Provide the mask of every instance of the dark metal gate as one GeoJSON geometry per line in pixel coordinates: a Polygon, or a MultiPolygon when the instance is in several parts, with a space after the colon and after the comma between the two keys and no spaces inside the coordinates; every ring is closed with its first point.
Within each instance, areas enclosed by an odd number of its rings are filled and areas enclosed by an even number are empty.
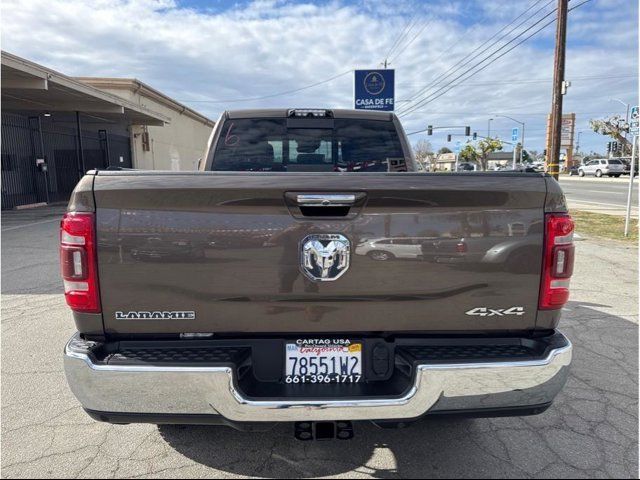
{"type": "Polygon", "coordinates": [[[3,111],[1,131],[1,179],[2,209],[10,209],[17,206],[45,202],[55,202],[66,201],[83,173],[91,169],[102,169],[112,166],[132,168],[130,142],[128,136],[115,134],[103,129],[96,131],[81,130],[81,139],[78,138],[78,131],[73,121],[45,122],[39,117],[3,111]]]}

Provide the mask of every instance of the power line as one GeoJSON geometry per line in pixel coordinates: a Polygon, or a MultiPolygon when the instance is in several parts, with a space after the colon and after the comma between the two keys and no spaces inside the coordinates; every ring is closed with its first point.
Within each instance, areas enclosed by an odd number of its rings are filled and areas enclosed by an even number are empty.
{"type": "Polygon", "coordinates": [[[409,18],[409,21],[405,25],[384,58],[384,62],[385,66],[390,55],[400,44],[417,23],[417,20],[414,24],[414,20],[416,17],[416,13],[409,18]]]}
{"type": "Polygon", "coordinates": [[[426,22],[423,26],[406,45],[400,51],[395,54],[393,58],[389,60],[390,63],[396,60],[403,52],[407,50],[410,45],[419,37],[426,28],[428,26],[433,22],[433,18],[430,19],[430,20],[426,22]]]}
{"type": "MultiPolygon", "coordinates": [[[[468,55],[461,60],[442,75],[431,85],[425,87],[413,98],[422,96],[419,102],[423,101],[434,95],[434,92],[427,94],[428,91],[437,87],[445,79],[451,76],[477,58],[468,55]]],[[[550,0],[544,5],[526,18],[521,22],[488,46],[480,51],[478,56],[483,54],[500,43],[505,38],[518,28],[533,18],[555,0],[550,0]]],[[[479,62],[478,62],[453,79],[452,81],[456,80],[491,57],[517,39],[542,20],[539,20],[532,25],[498,48],[488,54],[479,62]]],[[[401,114],[410,111],[417,103],[406,108],[398,114],[401,114]]],[[[546,14],[542,19],[546,18],[556,10],[546,14]]],[[[448,79],[445,87],[451,83],[448,79]]]]}
{"type": "MultiPolygon", "coordinates": [[[[544,83],[551,83],[553,79],[533,79],[529,80],[521,79],[514,79],[505,81],[493,82],[465,83],[465,86],[481,86],[502,85],[521,84],[544,83]]],[[[638,78],[638,75],[608,75],[606,76],[590,76],[570,77],[571,81],[579,81],[596,80],[611,79],[638,78]]],[[[418,84],[398,84],[398,88],[402,86],[406,87],[411,85],[415,86],[418,84]]]]}
{"type": "MultiPolygon", "coordinates": [[[[458,86],[468,79],[485,69],[496,61],[501,58],[520,45],[556,21],[555,18],[548,22],[506,51],[491,60],[491,61],[474,72],[468,77],[462,80],[457,84],[450,87],[435,97],[432,96],[441,91],[461,77],[465,75],[503,48],[508,45],[545,19],[550,15],[555,13],[556,9],[554,9],[525,30],[509,42],[470,68],[465,72],[434,93],[430,95],[432,98],[427,97],[411,108],[406,110],[398,116],[407,115],[414,112],[418,108],[431,102],[445,94],[453,88],[458,86]]],[[[570,12],[593,0],[585,0],[568,10],[570,12]]]]}
{"type": "MultiPolygon", "coordinates": [[[[471,112],[467,111],[460,112],[453,112],[449,111],[443,112],[428,112],[432,115],[437,116],[460,116],[464,115],[471,116],[484,116],[488,115],[493,116],[499,115],[503,113],[508,114],[513,114],[517,111],[519,116],[546,116],[550,114],[547,112],[520,113],[517,108],[527,108],[530,106],[522,106],[514,109],[514,111],[510,110],[504,110],[496,113],[496,111],[471,112]]],[[[577,115],[603,115],[610,114],[612,110],[602,110],[604,111],[580,112],[571,112],[577,115]]]]}
{"type": "MultiPolygon", "coordinates": [[[[503,39],[547,7],[554,0],[548,0],[546,4],[527,17],[524,21],[515,26],[495,41],[491,43],[489,43],[534,8],[543,0],[536,0],[519,15],[495,33],[489,38],[455,63],[447,70],[439,75],[428,85],[421,89],[411,96],[411,98],[416,98],[424,94],[429,90],[436,87],[440,82],[473,60],[474,56],[482,54],[497,44],[503,39]],[[486,44],[490,44],[482,50],[481,50],[486,44]],[[476,55],[479,50],[481,51],[476,55]]],[[[441,55],[438,59],[442,57],[441,55]]]]}
{"type": "MultiPolygon", "coordinates": [[[[519,15],[510,22],[504,26],[481,44],[464,57],[457,62],[463,61],[485,45],[522,17],[524,15],[543,0],[537,0],[519,15]]],[[[450,52],[445,49],[442,53],[437,59],[429,63],[436,63],[444,56],[450,52]]],[[[424,72],[428,67],[428,66],[418,72],[418,74],[424,72]]]]}
{"type": "Polygon", "coordinates": [[[481,60],[437,90],[402,112],[399,115],[403,116],[412,113],[418,108],[432,102],[449,91],[453,88],[484,69],[505,55],[548,26],[555,22],[555,18],[550,21],[515,45],[498,56],[492,59],[491,61],[474,72],[472,71],[477,67],[488,60],[497,53],[512,43],[541,22],[551,15],[555,13],[555,9],[548,13],[511,40],[481,60]],[[467,78],[449,88],[448,87],[462,77],[470,72],[472,72],[467,78]]]}
{"type": "Polygon", "coordinates": [[[291,94],[318,86],[332,81],[343,76],[353,72],[355,69],[351,69],[321,81],[302,87],[277,93],[256,97],[234,99],[218,100],[180,100],[178,101],[193,103],[233,103],[259,100],[281,96],[291,94]]]}

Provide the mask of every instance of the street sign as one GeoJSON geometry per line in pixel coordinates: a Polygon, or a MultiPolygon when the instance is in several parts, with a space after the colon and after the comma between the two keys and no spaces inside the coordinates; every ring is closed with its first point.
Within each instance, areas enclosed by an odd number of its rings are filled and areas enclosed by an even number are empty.
{"type": "Polygon", "coordinates": [[[459,154],[461,150],[461,145],[460,141],[457,141],[454,148],[454,152],[457,154],[459,154]]]}
{"type": "Polygon", "coordinates": [[[630,133],[633,135],[638,135],[639,131],[639,125],[640,121],[639,114],[639,106],[635,106],[631,109],[630,128],[630,133]]]}
{"type": "Polygon", "coordinates": [[[354,97],[355,109],[393,111],[394,107],[394,69],[382,69],[380,70],[355,70],[354,97]]]}
{"type": "MultiPolygon", "coordinates": [[[[575,120],[575,113],[571,113],[562,115],[561,132],[561,148],[568,149],[573,148],[574,142],[575,120]]],[[[547,124],[546,141],[547,149],[550,149],[551,145],[551,121],[550,114],[547,118],[547,124]]]]}
{"type": "Polygon", "coordinates": [[[517,127],[512,129],[512,135],[511,140],[514,142],[518,141],[519,137],[519,130],[517,127]]]}

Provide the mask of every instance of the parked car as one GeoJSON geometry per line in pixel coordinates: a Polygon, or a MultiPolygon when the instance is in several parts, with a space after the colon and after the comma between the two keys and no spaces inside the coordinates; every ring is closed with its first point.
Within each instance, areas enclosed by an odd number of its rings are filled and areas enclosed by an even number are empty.
{"type": "Polygon", "coordinates": [[[399,238],[379,238],[367,240],[356,247],[355,252],[358,255],[365,255],[374,260],[381,261],[391,260],[396,258],[403,259],[414,259],[422,256],[421,242],[422,238],[413,238],[401,237],[399,238]]]}
{"type": "Polygon", "coordinates": [[[569,167],[568,171],[568,175],[571,176],[579,175],[579,167],[574,165],[574,166],[569,167]]]}
{"type": "Polygon", "coordinates": [[[458,165],[458,171],[476,171],[477,169],[477,165],[473,163],[467,162],[463,162],[458,165]]]}
{"type": "MultiPolygon", "coordinates": [[[[619,157],[619,159],[623,162],[624,166],[623,176],[624,175],[630,175],[631,167],[631,157],[619,157]]],[[[638,176],[639,168],[638,162],[639,164],[639,162],[637,158],[636,158],[634,170],[634,176],[638,176]]]]}
{"type": "Polygon", "coordinates": [[[443,175],[418,173],[405,132],[394,113],[353,110],[270,110],[226,111],[216,123],[200,171],[90,171],[76,186],[60,227],[60,259],[66,302],[71,308],[77,331],[64,350],[65,373],[71,390],[92,419],[114,423],[163,423],[225,425],[252,431],[291,421],[297,439],[352,438],[352,421],[369,421],[385,427],[400,427],[423,416],[464,415],[470,416],[531,415],[546,411],[566,382],[572,357],[572,344],[557,328],[568,294],[574,259],[573,226],[560,185],[549,176],[512,172],[443,175]],[[370,247],[356,247],[365,238],[391,240],[393,256],[407,255],[404,261],[373,262],[360,254],[370,247]],[[100,242],[107,231],[119,239],[117,250],[100,242]],[[203,248],[206,261],[193,261],[203,248]],[[427,253],[434,261],[416,258],[427,253]]]}
{"type": "Polygon", "coordinates": [[[601,158],[599,159],[593,159],[582,165],[578,169],[578,174],[581,178],[586,175],[594,175],[601,178],[604,174],[610,177],[618,177],[624,173],[624,165],[622,161],[618,159],[609,159],[601,158]]]}

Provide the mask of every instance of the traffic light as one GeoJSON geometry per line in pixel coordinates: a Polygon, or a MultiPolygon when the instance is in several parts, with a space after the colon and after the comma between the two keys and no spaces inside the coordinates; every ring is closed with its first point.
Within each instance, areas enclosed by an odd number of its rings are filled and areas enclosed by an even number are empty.
{"type": "Polygon", "coordinates": [[[465,136],[467,136],[467,137],[471,135],[470,126],[466,126],[465,129],[465,136]]]}
{"type": "Polygon", "coordinates": [[[452,136],[453,135],[449,134],[447,136],[447,142],[451,142],[452,136]]]}
{"type": "Polygon", "coordinates": [[[428,125],[427,130],[427,135],[432,135],[433,133],[433,127],[432,125],[428,125]]]}
{"type": "Polygon", "coordinates": [[[612,150],[615,154],[618,150],[618,146],[619,146],[617,141],[613,141],[615,142],[612,142],[612,150]]]}
{"type": "Polygon", "coordinates": [[[473,140],[477,140],[477,132],[474,132],[473,135],[473,140]]]}
{"type": "Polygon", "coordinates": [[[608,142],[607,145],[607,153],[611,153],[612,149],[612,142],[608,142]]]}

